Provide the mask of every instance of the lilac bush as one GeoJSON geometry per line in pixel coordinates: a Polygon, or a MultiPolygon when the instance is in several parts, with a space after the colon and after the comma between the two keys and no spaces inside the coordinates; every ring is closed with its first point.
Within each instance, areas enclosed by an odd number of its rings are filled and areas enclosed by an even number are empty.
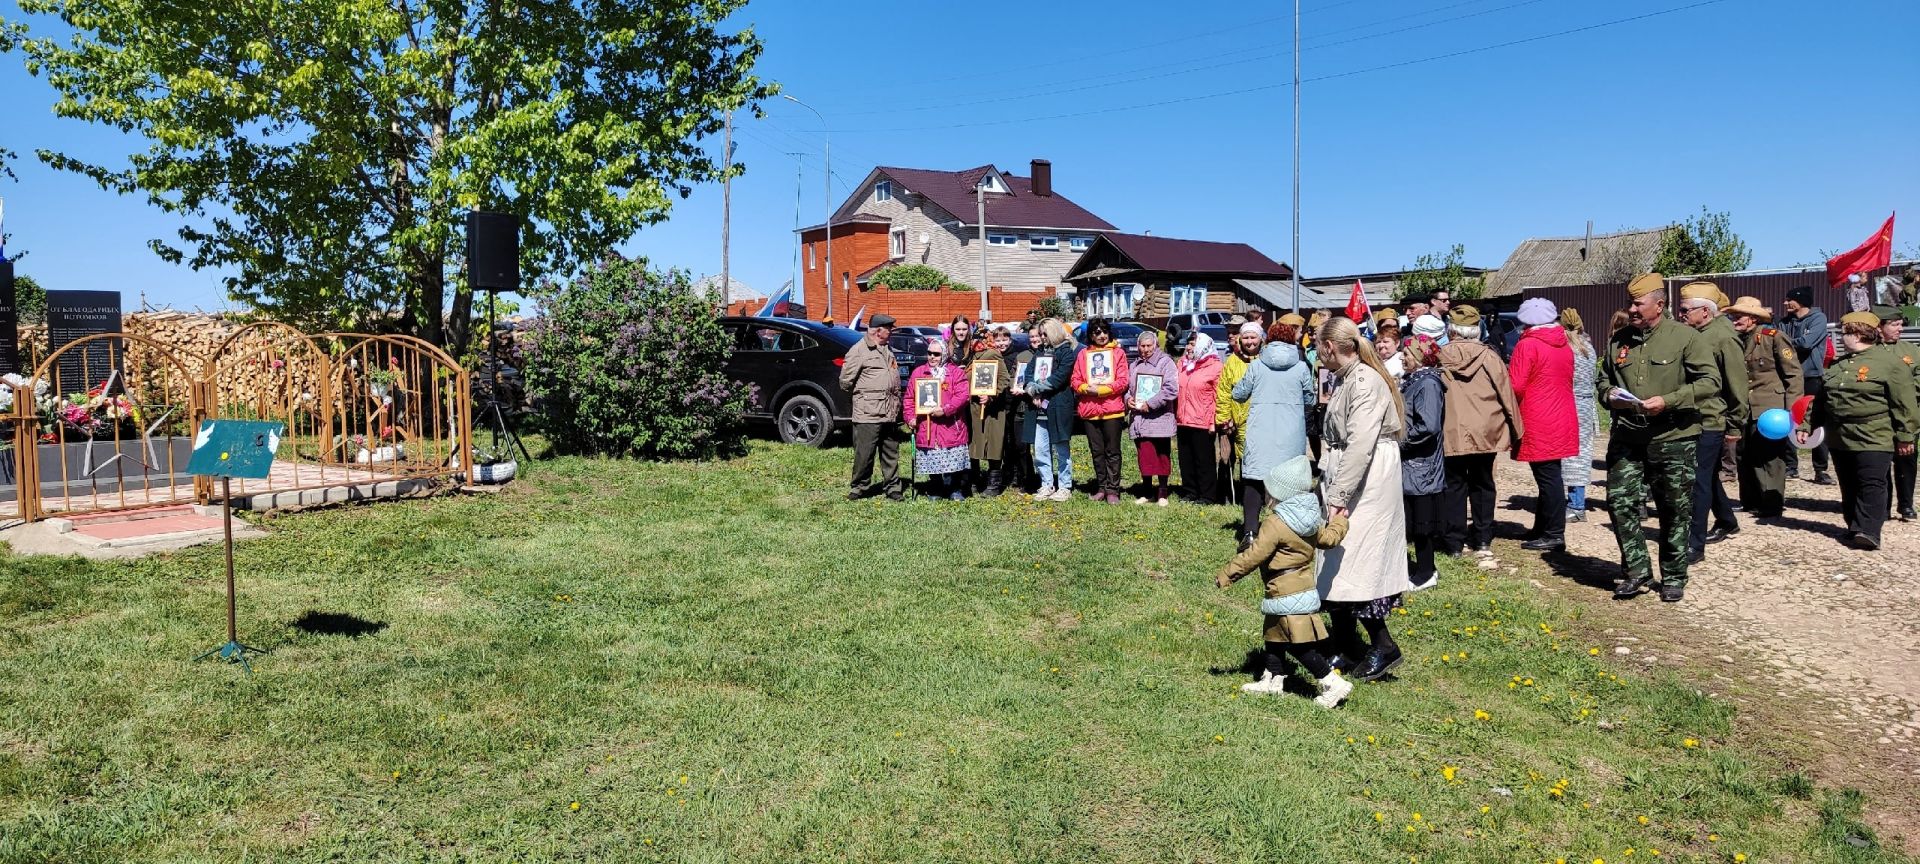
{"type": "Polygon", "coordinates": [[[614,258],[593,266],[569,284],[542,298],[537,322],[526,337],[524,374],[529,392],[536,402],[542,429],[562,452],[656,459],[702,459],[734,454],[744,449],[745,410],[750,394],[748,386],[728,379],[723,370],[733,348],[709,301],[695,292],[684,271],[651,271],[645,261],[614,258]]]}

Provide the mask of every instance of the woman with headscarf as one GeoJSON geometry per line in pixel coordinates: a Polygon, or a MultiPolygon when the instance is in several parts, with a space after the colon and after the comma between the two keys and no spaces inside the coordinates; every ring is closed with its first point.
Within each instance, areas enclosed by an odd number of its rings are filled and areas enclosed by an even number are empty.
{"type": "Polygon", "coordinates": [[[1176,449],[1185,500],[1195,504],[1214,504],[1219,502],[1217,479],[1218,448],[1215,442],[1216,386],[1222,366],[1215,352],[1214,339],[1196,329],[1189,338],[1178,369],[1179,398],[1175,404],[1176,432],[1176,449]]]}
{"type": "Polygon", "coordinates": [[[1525,330],[1515,344],[1509,368],[1509,379],[1518,404],[1523,433],[1513,457],[1530,464],[1537,488],[1533,528],[1521,548],[1537,551],[1552,551],[1564,548],[1566,489],[1562,473],[1562,460],[1579,452],[1578,416],[1574,402],[1574,361],[1566,330],[1560,326],[1558,312],[1550,300],[1536,297],[1523,302],[1517,316],[1525,330]]]}
{"type": "Polygon", "coordinates": [[[1091,499],[1112,504],[1121,503],[1119,492],[1122,468],[1121,438],[1127,406],[1126,395],[1129,389],[1129,371],[1125,352],[1113,341],[1111,326],[1105,319],[1096,319],[1087,326],[1089,344],[1079,352],[1072,366],[1071,384],[1078,397],[1077,411],[1086,428],[1090,457],[1094,464],[1097,485],[1091,499]]]}
{"type": "Polygon", "coordinates": [[[1077,399],[1070,382],[1078,347],[1059,318],[1047,318],[1040,324],[1044,344],[1035,349],[1035,357],[1027,371],[1030,408],[1036,419],[1034,433],[1034,459],[1040,487],[1033,496],[1035,500],[1066,501],[1071,497],[1073,478],[1070,442],[1077,414],[1077,399]],[[1045,375],[1039,374],[1040,361],[1044,357],[1050,367],[1045,375]]]}
{"type": "Polygon", "coordinates": [[[1437,575],[1434,560],[1434,539],[1443,533],[1446,521],[1444,451],[1445,387],[1439,366],[1439,345],[1427,335],[1413,335],[1400,350],[1409,369],[1401,384],[1405,415],[1405,438],[1400,444],[1402,468],[1402,489],[1406,518],[1406,535],[1413,548],[1409,566],[1411,586],[1416,592],[1432,586],[1437,575]]]}
{"type": "Polygon", "coordinates": [[[1168,483],[1172,468],[1171,453],[1176,427],[1175,406],[1180,395],[1178,369],[1172,358],[1159,348],[1157,336],[1152,330],[1143,330],[1137,337],[1138,359],[1130,369],[1128,408],[1130,417],[1128,430],[1136,445],[1138,468],[1146,489],[1144,494],[1136,499],[1137,504],[1168,505],[1168,483]],[[1157,376],[1160,382],[1157,392],[1142,398],[1141,376],[1157,376]]]}
{"type": "Polygon", "coordinates": [[[986,346],[975,353],[967,369],[970,383],[974,369],[984,364],[997,365],[994,394],[970,395],[970,458],[984,464],[986,475],[986,485],[981,496],[990,498],[999,496],[1005,489],[1006,479],[1003,465],[1008,456],[1009,409],[1007,395],[1011,387],[1012,372],[1004,353],[1011,345],[1011,335],[1003,325],[989,331],[986,346]]]}
{"type": "Polygon", "coordinates": [[[931,475],[934,496],[959,501],[967,497],[966,478],[969,468],[968,380],[960,365],[949,362],[947,342],[939,337],[928,339],[926,362],[913,370],[903,396],[903,416],[913,418],[916,472],[931,475]],[[938,406],[928,413],[916,413],[919,381],[930,379],[940,382],[938,406]]]}
{"type": "Polygon", "coordinates": [[[1317,579],[1320,594],[1331,616],[1333,640],[1345,647],[1347,658],[1358,658],[1352,676],[1366,681],[1381,678],[1403,659],[1385,621],[1409,587],[1402,473],[1398,441],[1404,437],[1404,409],[1398,389],[1393,386],[1373,348],[1350,319],[1335,316],[1322,325],[1317,338],[1322,364],[1341,379],[1327,405],[1320,466],[1325,500],[1333,515],[1349,518],[1349,532],[1340,545],[1319,557],[1317,579]],[[1366,629],[1365,651],[1355,632],[1356,622],[1366,629]]]}
{"type": "Polygon", "coordinates": [[[1573,396],[1579,427],[1579,450],[1577,454],[1562,460],[1562,480],[1567,490],[1567,521],[1585,522],[1587,488],[1590,483],[1594,449],[1599,432],[1598,419],[1598,392],[1599,370],[1596,349],[1584,330],[1581,318],[1573,307],[1565,307],[1560,310],[1560,324],[1567,334],[1573,352],[1573,396]]]}
{"type": "MultiPolygon", "coordinates": [[[[1240,468],[1243,537],[1254,535],[1269,497],[1264,481],[1273,468],[1289,459],[1307,454],[1306,411],[1316,398],[1313,374],[1292,342],[1274,338],[1263,347],[1257,360],[1233,388],[1232,399],[1249,406],[1245,427],[1245,444],[1240,468]]],[[[1269,337],[1281,335],[1270,331],[1269,337]]]]}

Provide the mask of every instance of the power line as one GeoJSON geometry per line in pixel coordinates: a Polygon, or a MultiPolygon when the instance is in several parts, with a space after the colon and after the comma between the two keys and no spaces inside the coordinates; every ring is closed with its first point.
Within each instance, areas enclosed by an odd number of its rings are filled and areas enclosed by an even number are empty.
{"type": "MultiPolygon", "coordinates": [[[[1228,97],[1291,87],[1290,81],[1201,94],[1150,102],[1031,117],[926,126],[864,129],[836,129],[841,132],[886,133],[932,131],[1009,125],[1110,114],[1228,97]]],[[[1575,28],[1437,55],[1304,79],[1303,83],[1336,79],[1459,57],[1668,15],[1722,3],[1729,0],[1703,0],[1694,3],[1575,28]]]]}

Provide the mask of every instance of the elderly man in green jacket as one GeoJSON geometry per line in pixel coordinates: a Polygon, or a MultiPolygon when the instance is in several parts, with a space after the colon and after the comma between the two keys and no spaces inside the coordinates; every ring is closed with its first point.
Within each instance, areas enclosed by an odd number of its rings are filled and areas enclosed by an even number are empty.
{"type": "Polygon", "coordinates": [[[1689,326],[1667,319],[1664,277],[1650,272],[1630,281],[1629,325],[1611,336],[1603,363],[1603,401],[1614,415],[1607,453],[1609,504],[1624,571],[1615,591],[1615,599],[1631,599],[1654,580],[1641,520],[1645,503],[1651,497],[1658,519],[1662,601],[1675,602],[1683,599],[1689,564],[1689,532],[1693,505],[1697,439],[1703,430],[1700,405],[1722,391],[1720,374],[1712,346],[1689,326]]]}
{"type": "Polygon", "coordinates": [[[883,490],[890,500],[900,501],[905,493],[897,472],[900,439],[901,381],[899,370],[888,340],[895,321],[890,315],[878,314],[871,318],[864,338],[849,349],[844,359],[839,378],[841,388],[852,395],[852,433],[854,452],[849,500],[858,500],[883,490]],[[877,454],[882,477],[879,486],[869,485],[877,454]]]}
{"type": "Polygon", "coordinates": [[[1749,390],[1743,346],[1730,321],[1720,314],[1722,306],[1731,305],[1713,282],[1698,280],[1682,286],[1678,319],[1694,329],[1711,349],[1721,385],[1718,391],[1699,403],[1702,429],[1697,440],[1696,475],[1689,533],[1691,565],[1705,560],[1705,546],[1739,532],[1737,517],[1719,476],[1723,451],[1736,446],[1746,426],[1749,407],[1749,390]],[[1709,531],[1709,514],[1716,520],[1709,531]]]}

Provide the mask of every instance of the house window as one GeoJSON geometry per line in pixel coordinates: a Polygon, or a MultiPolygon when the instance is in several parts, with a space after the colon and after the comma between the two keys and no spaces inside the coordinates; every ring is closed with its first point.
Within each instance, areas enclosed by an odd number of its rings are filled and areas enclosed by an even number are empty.
{"type": "Polygon", "coordinates": [[[1069,242],[1071,251],[1078,252],[1083,252],[1090,248],[1093,243],[1094,238],[1077,236],[1070,238],[1069,242]]]}
{"type": "Polygon", "coordinates": [[[1029,243],[1031,249],[1042,251],[1056,251],[1059,247],[1058,237],[1047,235],[1031,235],[1029,243]]]}
{"type": "Polygon", "coordinates": [[[884,201],[891,200],[893,196],[893,188],[890,180],[883,180],[876,183],[874,190],[875,201],[884,201]]]}
{"type": "Polygon", "coordinates": [[[979,184],[986,192],[1005,193],[1008,191],[1005,185],[1000,180],[998,176],[992,173],[985,174],[979,184]]]}
{"type": "Polygon", "coordinates": [[[1119,283],[1114,285],[1109,289],[1113,294],[1110,313],[1117,316],[1131,316],[1135,313],[1136,299],[1140,293],[1140,285],[1132,283],[1119,283]]]}
{"type": "Polygon", "coordinates": [[[814,244],[807,244],[807,268],[810,272],[816,269],[816,252],[814,244]]]}
{"type": "Polygon", "coordinates": [[[1198,313],[1205,311],[1206,305],[1206,287],[1202,285],[1172,285],[1170,289],[1170,313],[1176,315],[1198,313]]]}
{"type": "Polygon", "coordinates": [[[897,259],[906,257],[907,251],[907,233],[905,229],[891,231],[890,236],[889,253],[891,257],[897,259]]]}
{"type": "Polygon", "coordinates": [[[988,245],[1001,246],[1015,246],[1018,242],[1018,235],[1012,234],[988,234],[988,245]]]}

